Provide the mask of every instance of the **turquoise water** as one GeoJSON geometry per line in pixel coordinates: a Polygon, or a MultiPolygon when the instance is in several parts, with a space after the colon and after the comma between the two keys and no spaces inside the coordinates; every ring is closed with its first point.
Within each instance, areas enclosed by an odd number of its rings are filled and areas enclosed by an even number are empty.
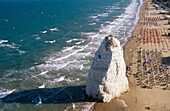
{"type": "MultiPolygon", "coordinates": [[[[66,86],[85,85],[89,68],[90,68],[95,52],[99,46],[104,37],[109,34],[112,34],[121,41],[122,46],[127,41],[139,18],[139,12],[140,0],[66,0],[33,0],[29,1],[25,0],[5,1],[0,0],[0,5],[0,75],[0,94],[3,94],[12,90],[15,89],[15,92],[38,88],[40,86],[47,88],[53,88],[66,86]]],[[[22,111],[29,108],[31,111],[34,105],[12,104],[0,103],[0,109],[4,110],[6,109],[10,110],[15,109],[22,108],[22,111]]],[[[66,106],[56,105],[50,105],[50,108],[59,108],[59,110],[63,110],[66,106]]],[[[39,108],[35,110],[41,110],[45,108],[49,109],[48,105],[43,105],[39,108]]]]}

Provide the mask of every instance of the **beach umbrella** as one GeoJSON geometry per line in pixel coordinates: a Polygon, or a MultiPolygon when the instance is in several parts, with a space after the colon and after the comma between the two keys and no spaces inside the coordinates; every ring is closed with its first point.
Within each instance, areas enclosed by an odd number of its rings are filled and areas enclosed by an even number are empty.
{"type": "Polygon", "coordinates": [[[165,68],[168,69],[170,68],[165,68]]]}
{"type": "Polygon", "coordinates": [[[149,59],[149,61],[152,61],[152,59],[149,59]]]}
{"type": "Polygon", "coordinates": [[[165,67],[168,67],[168,65],[165,65],[165,67]]]}
{"type": "Polygon", "coordinates": [[[129,77],[131,75],[127,74],[126,73],[126,77],[129,77]]]}
{"type": "Polygon", "coordinates": [[[151,70],[151,72],[154,72],[154,70],[151,70]]]}
{"type": "Polygon", "coordinates": [[[163,65],[159,65],[162,67],[163,67],[163,65]]]}
{"type": "Polygon", "coordinates": [[[147,62],[144,62],[145,65],[147,62]]]}

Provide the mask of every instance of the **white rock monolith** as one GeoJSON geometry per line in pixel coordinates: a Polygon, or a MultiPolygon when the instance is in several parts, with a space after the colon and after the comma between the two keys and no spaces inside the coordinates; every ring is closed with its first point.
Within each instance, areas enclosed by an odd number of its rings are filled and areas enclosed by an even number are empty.
{"type": "Polygon", "coordinates": [[[93,63],[89,72],[86,86],[86,94],[90,97],[97,99],[104,102],[108,102],[115,97],[117,97],[122,93],[128,90],[129,86],[128,85],[128,81],[126,76],[125,75],[126,68],[123,56],[123,50],[121,46],[119,41],[111,35],[109,35],[104,39],[96,53],[94,58],[93,63]]]}

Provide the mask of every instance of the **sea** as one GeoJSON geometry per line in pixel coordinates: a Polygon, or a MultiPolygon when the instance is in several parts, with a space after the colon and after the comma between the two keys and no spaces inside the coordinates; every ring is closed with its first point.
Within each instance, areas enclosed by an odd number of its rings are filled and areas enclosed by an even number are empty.
{"type": "MultiPolygon", "coordinates": [[[[143,2],[142,0],[0,0],[0,111],[64,111],[70,106],[76,107],[76,104],[72,103],[72,101],[65,103],[63,99],[62,98],[67,95],[58,95],[57,99],[60,103],[53,98],[53,94],[56,95],[62,92],[64,87],[69,87],[74,89],[74,86],[82,86],[83,88],[86,83],[88,72],[92,64],[95,53],[103,40],[106,36],[111,34],[120,41],[121,45],[124,46],[136,26],[139,19],[140,7],[143,2]],[[43,97],[41,95],[46,88],[46,93],[51,90],[56,93],[50,93],[43,97]],[[7,98],[10,93],[17,93],[13,97],[7,98]],[[50,102],[45,102],[46,98],[45,97],[50,95],[50,102]],[[23,96],[24,94],[28,94],[27,96],[23,96]],[[32,98],[31,100],[27,100],[28,98],[32,98]]],[[[81,104],[81,111],[88,111],[93,106],[94,102],[85,105],[81,104]]],[[[67,91],[68,96],[70,91],[67,91]]],[[[82,101],[75,101],[78,103],[82,101]]]]}

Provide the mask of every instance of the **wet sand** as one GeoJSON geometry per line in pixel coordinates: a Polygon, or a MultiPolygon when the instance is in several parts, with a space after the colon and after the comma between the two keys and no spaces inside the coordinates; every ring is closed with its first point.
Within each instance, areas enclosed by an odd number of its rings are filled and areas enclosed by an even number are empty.
{"type": "Polygon", "coordinates": [[[147,107],[151,108],[151,111],[170,111],[170,78],[168,78],[170,75],[168,71],[164,67],[160,67],[160,65],[170,65],[168,57],[170,57],[170,40],[168,36],[168,29],[170,25],[168,25],[168,20],[164,20],[164,15],[158,13],[163,10],[156,10],[152,2],[144,0],[143,6],[141,7],[140,18],[136,27],[127,43],[124,48],[124,55],[126,66],[132,66],[132,68],[127,72],[131,75],[128,77],[129,83],[130,89],[129,87],[129,92],[125,94],[121,94],[118,98],[114,99],[108,103],[96,103],[94,106],[94,111],[125,111],[123,110],[130,111],[145,111],[147,107]],[[124,100],[127,105],[127,108],[121,103],[117,99],[124,100]],[[148,59],[152,59],[152,61],[144,66],[144,62],[148,61],[148,59]],[[154,72],[148,73],[150,70],[154,70],[154,72]],[[141,62],[136,62],[140,59],[141,62]],[[147,88],[140,88],[144,86],[147,88]],[[164,70],[161,73],[160,70],[164,70]],[[161,86],[162,83],[165,86],[161,86]],[[135,74],[135,76],[132,75],[135,74]],[[160,62],[159,60],[160,57],[160,62]]]}

